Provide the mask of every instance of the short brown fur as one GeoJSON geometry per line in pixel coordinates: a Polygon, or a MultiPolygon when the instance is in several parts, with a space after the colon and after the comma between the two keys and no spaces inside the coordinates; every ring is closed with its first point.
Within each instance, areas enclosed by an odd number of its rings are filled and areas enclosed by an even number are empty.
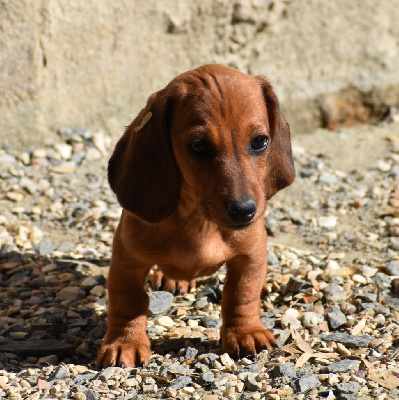
{"type": "Polygon", "coordinates": [[[146,106],[128,128],[117,144],[109,163],[109,182],[123,208],[121,219],[114,238],[113,252],[108,281],[109,298],[108,329],[97,360],[98,366],[132,366],[146,364],[150,356],[150,343],[146,333],[147,314],[149,301],[143,285],[153,264],[158,268],[153,282],[154,286],[169,290],[179,289],[186,291],[195,284],[195,278],[212,274],[224,263],[228,266],[222,301],[223,324],[221,331],[223,349],[228,353],[246,355],[266,349],[271,350],[276,341],[271,332],[265,329],[260,320],[260,294],[265,280],[267,265],[266,233],[263,218],[269,199],[278,191],[291,184],[296,176],[291,151],[289,126],[280,111],[277,99],[268,80],[264,76],[251,77],[229,67],[213,64],[206,65],[178,76],[162,90],[150,96],[146,106]],[[270,140],[265,150],[256,154],[251,147],[253,138],[259,136],[270,140]],[[191,144],[197,141],[207,143],[207,152],[199,154],[192,151],[191,144]]]}

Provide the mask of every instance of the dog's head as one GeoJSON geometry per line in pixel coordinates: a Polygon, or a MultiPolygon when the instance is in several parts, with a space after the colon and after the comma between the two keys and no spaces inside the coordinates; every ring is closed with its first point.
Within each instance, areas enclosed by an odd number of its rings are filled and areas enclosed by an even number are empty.
{"type": "Polygon", "coordinates": [[[178,207],[197,206],[209,220],[228,227],[237,229],[248,225],[263,215],[266,202],[278,191],[293,183],[295,172],[291,150],[289,126],[279,109],[278,101],[268,80],[264,76],[251,77],[232,68],[219,65],[206,65],[176,77],[162,90],[150,96],[146,106],[128,128],[117,144],[109,163],[108,173],[110,184],[122,206],[148,222],[159,222],[169,217],[178,207]]]}

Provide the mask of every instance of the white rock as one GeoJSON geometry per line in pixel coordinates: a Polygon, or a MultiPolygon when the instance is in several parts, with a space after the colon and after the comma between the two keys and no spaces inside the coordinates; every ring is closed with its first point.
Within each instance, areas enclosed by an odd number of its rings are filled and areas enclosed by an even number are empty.
{"type": "Polygon", "coordinates": [[[302,317],[302,322],[305,327],[310,328],[314,327],[320,324],[324,319],[323,315],[313,312],[305,312],[302,317]]]}
{"type": "Polygon", "coordinates": [[[30,233],[29,234],[29,240],[33,243],[39,243],[42,239],[44,235],[43,233],[38,227],[34,226],[33,226],[30,233]]]}
{"type": "Polygon", "coordinates": [[[173,319],[168,316],[159,316],[156,320],[155,322],[159,325],[160,325],[164,327],[172,327],[174,324],[173,319]]]}
{"type": "Polygon", "coordinates": [[[56,144],[55,147],[58,152],[64,160],[67,160],[71,158],[73,149],[72,146],[71,146],[67,144],[56,144]]]}
{"type": "Polygon", "coordinates": [[[333,216],[329,216],[325,217],[323,216],[318,218],[318,223],[320,227],[329,228],[333,228],[336,226],[337,222],[337,217],[333,216]]]}
{"type": "Polygon", "coordinates": [[[76,170],[76,164],[73,162],[64,162],[59,165],[54,167],[53,170],[53,172],[63,174],[74,173],[76,170]]]}

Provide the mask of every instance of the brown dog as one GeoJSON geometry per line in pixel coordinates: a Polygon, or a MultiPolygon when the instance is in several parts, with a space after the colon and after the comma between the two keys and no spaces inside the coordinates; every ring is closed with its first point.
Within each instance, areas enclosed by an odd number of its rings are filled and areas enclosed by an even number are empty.
{"type": "Polygon", "coordinates": [[[121,219],[114,240],[112,260],[108,279],[109,299],[108,329],[97,362],[98,366],[133,366],[147,364],[150,354],[150,343],[146,333],[147,313],[149,301],[144,286],[147,274],[155,263],[163,275],[164,289],[188,289],[190,280],[213,273],[225,262],[227,266],[227,274],[223,292],[222,307],[223,325],[221,331],[223,348],[227,353],[245,355],[272,348],[275,343],[273,334],[264,328],[260,320],[260,295],[267,269],[267,237],[263,219],[269,199],[277,192],[293,182],[295,173],[291,150],[289,126],[279,109],[278,101],[267,79],[263,76],[251,77],[232,68],[219,65],[206,65],[176,77],[162,90],[150,96],[146,105],[120,139],[109,162],[109,182],[123,208],[121,219]]]}

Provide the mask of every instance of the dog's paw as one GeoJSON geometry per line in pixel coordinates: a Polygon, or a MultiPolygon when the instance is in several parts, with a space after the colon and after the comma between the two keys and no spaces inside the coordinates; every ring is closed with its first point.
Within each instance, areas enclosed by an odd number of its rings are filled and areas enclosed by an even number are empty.
{"type": "Polygon", "coordinates": [[[255,327],[243,326],[235,326],[222,328],[221,334],[223,350],[237,358],[261,352],[263,350],[267,350],[271,351],[277,347],[277,341],[271,332],[260,325],[255,327]]]}
{"type": "Polygon", "coordinates": [[[126,367],[139,367],[147,365],[151,354],[150,343],[146,335],[142,338],[136,338],[132,340],[122,339],[117,339],[109,343],[105,342],[102,345],[98,355],[96,364],[98,368],[104,368],[112,366],[125,368],[126,367]]]}
{"type": "Polygon", "coordinates": [[[196,281],[194,280],[189,281],[179,280],[174,280],[169,278],[163,273],[161,269],[157,268],[154,273],[151,279],[151,288],[154,290],[161,290],[168,291],[175,295],[180,295],[188,292],[192,288],[196,286],[196,281]]]}

